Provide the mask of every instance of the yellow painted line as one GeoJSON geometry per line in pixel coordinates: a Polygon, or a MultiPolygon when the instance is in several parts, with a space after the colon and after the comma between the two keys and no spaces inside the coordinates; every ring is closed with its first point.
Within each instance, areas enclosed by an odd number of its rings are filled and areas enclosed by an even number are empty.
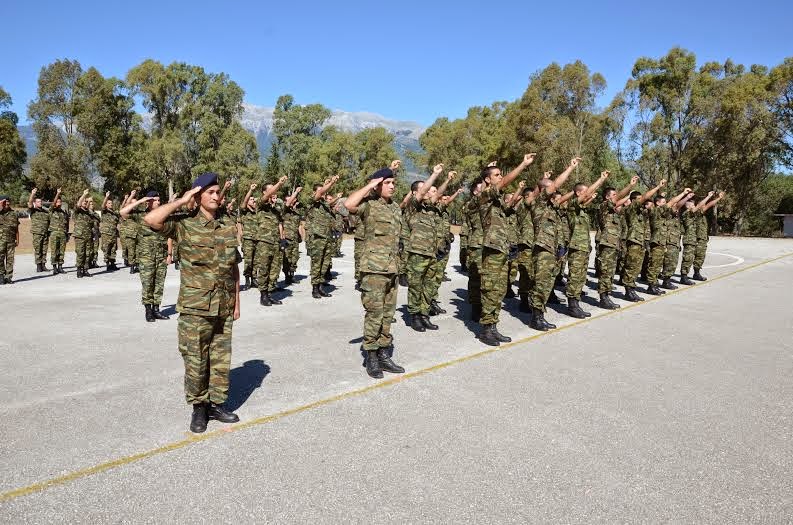
{"type": "Polygon", "coordinates": [[[0,503],[37,492],[142,460],[245,429],[276,421],[291,415],[297,414],[393,385],[403,381],[476,359],[526,343],[542,337],[552,335],[564,330],[608,316],[618,314],[630,309],[688,290],[695,290],[703,286],[740,273],[792,256],[792,252],[731,271],[717,276],[693,286],[683,287],[668,292],[662,296],[655,296],[643,302],[632,303],[617,310],[610,310],[598,315],[568,323],[556,329],[538,333],[518,340],[434,365],[423,369],[395,376],[368,386],[343,393],[279,412],[202,434],[191,435],[187,438],[150,450],[116,459],[0,494],[0,503]]]}

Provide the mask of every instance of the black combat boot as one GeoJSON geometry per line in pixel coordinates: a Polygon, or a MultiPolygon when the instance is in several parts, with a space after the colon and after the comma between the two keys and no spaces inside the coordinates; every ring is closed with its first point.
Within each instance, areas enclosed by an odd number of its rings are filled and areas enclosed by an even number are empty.
{"type": "Polygon", "coordinates": [[[193,412],[190,425],[190,431],[194,433],[202,433],[206,430],[208,421],[208,408],[206,403],[198,403],[193,405],[193,412]]]}
{"type": "Polygon", "coordinates": [[[500,342],[495,333],[494,326],[493,324],[485,324],[487,325],[482,325],[482,329],[477,337],[485,344],[491,346],[500,346],[500,342]]]}
{"type": "Polygon", "coordinates": [[[36,263],[36,272],[39,273],[43,271],[41,263],[36,263]]]}
{"type": "Polygon", "coordinates": [[[384,377],[383,375],[379,359],[378,358],[378,351],[374,350],[369,350],[371,351],[367,351],[366,362],[366,369],[367,373],[370,377],[379,379],[384,377]]]}
{"type": "Polygon", "coordinates": [[[251,276],[251,282],[250,287],[253,288],[259,288],[258,278],[251,276]]]}
{"type": "Polygon", "coordinates": [[[226,410],[223,406],[214,403],[210,403],[207,411],[207,415],[208,419],[213,419],[223,423],[235,423],[239,421],[239,417],[235,414],[226,410]]]}
{"type": "Polygon", "coordinates": [[[586,318],[585,312],[580,308],[578,300],[573,298],[568,298],[567,314],[573,318],[582,319],[586,318]]]}
{"type": "Polygon", "coordinates": [[[326,283],[331,281],[332,279],[332,274],[330,270],[328,270],[324,275],[324,280],[326,283]]]}
{"type": "Polygon", "coordinates": [[[294,283],[293,276],[294,275],[290,272],[285,272],[285,283],[286,285],[290,285],[294,283]]]}
{"type": "Polygon", "coordinates": [[[699,269],[695,269],[693,274],[692,279],[696,281],[705,281],[708,279],[705,277],[701,274],[699,269]]]}
{"type": "Polygon", "coordinates": [[[323,297],[331,297],[331,294],[325,291],[322,284],[321,284],[319,285],[318,286],[318,291],[320,296],[323,297]]]}
{"type": "Polygon", "coordinates": [[[82,278],[83,276],[83,269],[80,267],[78,267],[76,273],[76,277],[78,278],[82,278]]]}
{"type": "Polygon", "coordinates": [[[608,293],[600,293],[600,299],[599,306],[604,309],[613,310],[620,308],[620,306],[612,301],[608,293]]]}
{"type": "Polygon", "coordinates": [[[128,267],[129,265],[130,267],[129,261],[128,259],[124,259],[124,265],[128,267]]]}
{"type": "Polygon", "coordinates": [[[430,320],[428,315],[420,314],[420,320],[424,327],[429,330],[436,330],[438,329],[438,325],[432,323],[430,320]]]}
{"type": "Polygon", "coordinates": [[[641,302],[645,300],[637,294],[634,289],[626,286],[625,289],[625,300],[632,302],[641,302]]]}
{"type": "Polygon", "coordinates": [[[431,303],[430,308],[430,315],[436,315],[443,314],[447,313],[447,311],[441,307],[437,301],[433,300],[431,303]]]}
{"type": "Polygon", "coordinates": [[[271,306],[272,304],[269,295],[266,291],[260,291],[260,305],[265,306],[271,306]]]}
{"type": "Polygon", "coordinates": [[[529,326],[533,329],[540,331],[546,331],[550,329],[551,325],[546,321],[544,317],[544,313],[539,308],[534,308],[531,321],[530,320],[529,326]]]}
{"type": "Polygon", "coordinates": [[[391,373],[404,373],[405,369],[399,365],[395,364],[389,355],[387,348],[379,348],[376,352],[379,363],[381,369],[391,373]]]}
{"type": "Polygon", "coordinates": [[[506,291],[505,298],[509,299],[517,297],[516,296],[515,291],[511,285],[509,285],[506,291]]]}
{"type": "Polygon", "coordinates": [[[53,264],[53,268],[52,275],[54,276],[59,274],[60,273],[58,264],[53,264]]]}
{"type": "Polygon", "coordinates": [[[505,343],[510,342],[513,340],[511,338],[502,334],[498,331],[497,325],[495,322],[492,326],[492,330],[494,335],[499,342],[503,342],[505,343]]]}
{"type": "Polygon", "coordinates": [[[251,278],[249,275],[245,275],[245,279],[244,286],[246,289],[250,289],[251,287],[251,278]]]}
{"type": "Polygon", "coordinates": [[[481,303],[479,304],[472,304],[471,320],[475,322],[479,322],[481,318],[482,311],[482,307],[481,303]]]}
{"type": "Polygon", "coordinates": [[[83,269],[83,276],[86,277],[92,277],[94,276],[90,273],[89,273],[88,269],[84,268],[83,269]]]}
{"type": "Polygon", "coordinates": [[[531,306],[528,298],[528,294],[522,294],[524,293],[520,294],[520,302],[519,311],[525,313],[530,313],[531,311],[531,306]]]}
{"type": "Polygon", "coordinates": [[[680,284],[691,286],[696,284],[695,282],[688,278],[688,276],[684,274],[681,274],[681,276],[680,281],[679,279],[680,284]]]}
{"type": "Polygon", "coordinates": [[[672,284],[671,281],[670,277],[664,277],[661,285],[660,286],[661,288],[669,290],[675,290],[678,288],[672,284]]]}
{"type": "Polygon", "coordinates": [[[148,322],[155,322],[155,318],[153,312],[153,306],[150,304],[145,304],[145,320],[148,322]]]}
{"type": "Polygon", "coordinates": [[[411,315],[410,326],[416,331],[421,332],[425,332],[426,330],[421,318],[421,316],[419,313],[411,315]]]}
{"type": "Polygon", "coordinates": [[[106,271],[108,272],[112,272],[112,266],[109,262],[107,265],[106,263],[106,271]]]}
{"type": "Polygon", "coordinates": [[[555,290],[552,289],[548,299],[547,304],[564,304],[562,300],[557,296],[555,290]]]}
{"type": "Polygon", "coordinates": [[[399,279],[399,285],[403,287],[407,287],[409,286],[406,274],[400,274],[399,279]]]}
{"type": "Polygon", "coordinates": [[[130,274],[134,274],[139,273],[139,269],[137,264],[132,264],[132,265],[130,268],[130,274]]]}
{"type": "Polygon", "coordinates": [[[269,298],[271,303],[274,305],[281,305],[282,303],[282,301],[278,299],[272,297],[271,292],[267,292],[269,293],[267,294],[269,298]]]}
{"type": "Polygon", "coordinates": [[[180,269],[180,262],[181,261],[177,260],[175,261],[174,262],[174,270],[179,271],[180,269]]]}
{"type": "Polygon", "coordinates": [[[442,282],[450,282],[451,280],[445,272],[444,272],[442,280],[442,282]]]}
{"type": "Polygon", "coordinates": [[[659,288],[657,288],[656,284],[650,283],[647,288],[646,293],[650,294],[651,295],[659,296],[666,292],[662,292],[659,288]]]}
{"type": "Polygon", "coordinates": [[[320,299],[322,296],[319,291],[319,285],[312,285],[312,297],[316,299],[320,299]]]}
{"type": "Polygon", "coordinates": [[[152,311],[154,319],[159,320],[168,320],[171,318],[170,317],[161,313],[159,305],[152,305],[152,311]]]}
{"type": "Polygon", "coordinates": [[[46,265],[46,262],[43,262],[41,266],[42,266],[42,272],[48,272],[49,270],[46,265]]]}

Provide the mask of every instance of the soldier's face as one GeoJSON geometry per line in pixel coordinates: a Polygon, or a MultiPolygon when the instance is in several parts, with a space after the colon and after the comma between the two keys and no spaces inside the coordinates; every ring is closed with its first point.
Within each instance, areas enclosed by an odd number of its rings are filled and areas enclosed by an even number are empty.
{"type": "Polygon", "coordinates": [[[160,197],[155,197],[153,200],[149,201],[149,209],[155,209],[160,206],[160,197]]]}
{"type": "Polygon", "coordinates": [[[106,209],[110,210],[114,209],[113,208],[114,203],[113,200],[108,200],[105,206],[106,209]]]}
{"type": "Polygon", "coordinates": [[[53,202],[53,206],[56,208],[60,208],[62,202],[60,198],[58,198],[53,202]]]}
{"type": "Polygon", "coordinates": [[[393,178],[388,178],[390,179],[385,179],[377,186],[379,194],[383,198],[388,200],[392,198],[395,190],[395,182],[393,178]]]}
{"type": "Polygon", "coordinates": [[[8,207],[9,207],[7,199],[2,201],[0,201],[0,210],[4,210],[8,207]]]}
{"type": "Polygon", "coordinates": [[[255,206],[256,202],[256,198],[254,197],[250,197],[248,203],[249,206],[255,206]]]}
{"type": "Polygon", "coordinates": [[[437,193],[437,188],[434,186],[433,185],[425,195],[425,199],[430,199],[434,197],[437,193]]]}
{"type": "Polygon", "coordinates": [[[203,190],[200,195],[200,207],[212,213],[216,212],[219,206],[220,196],[220,185],[213,185],[203,190]]]}
{"type": "Polygon", "coordinates": [[[502,174],[500,170],[495,170],[488,175],[485,179],[488,185],[492,186],[497,185],[501,182],[502,178],[502,174]]]}
{"type": "Polygon", "coordinates": [[[35,200],[34,198],[34,208],[41,208],[42,204],[42,200],[40,198],[36,198],[35,200]]]}
{"type": "Polygon", "coordinates": [[[605,197],[605,199],[610,201],[615,204],[616,204],[616,198],[617,194],[616,191],[609,191],[605,197]]]}

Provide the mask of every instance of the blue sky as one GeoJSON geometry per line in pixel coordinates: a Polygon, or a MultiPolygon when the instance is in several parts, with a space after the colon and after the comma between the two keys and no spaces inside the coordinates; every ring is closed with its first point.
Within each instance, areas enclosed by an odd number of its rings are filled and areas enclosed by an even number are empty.
{"type": "Polygon", "coordinates": [[[695,52],[700,62],[730,58],[739,63],[775,65],[793,54],[793,1],[709,2],[668,0],[650,5],[643,2],[543,2],[490,0],[486,2],[393,1],[389,2],[264,2],[181,2],[140,0],[136,2],[54,2],[5,0],[3,10],[4,25],[0,35],[0,84],[14,97],[14,109],[25,121],[27,103],[34,97],[39,68],[57,58],[77,58],[85,68],[93,65],[106,75],[124,76],[128,69],[149,57],[164,62],[187,61],[214,72],[225,71],[245,89],[247,102],[271,107],[280,94],[291,93],[298,103],[318,102],[334,109],[377,112],[391,118],[417,121],[428,126],[437,116],[464,117],[467,107],[520,97],[531,73],[554,61],[563,64],[579,58],[606,77],[609,86],[602,105],[624,86],[637,56],[660,56],[677,44],[695,52]]]}

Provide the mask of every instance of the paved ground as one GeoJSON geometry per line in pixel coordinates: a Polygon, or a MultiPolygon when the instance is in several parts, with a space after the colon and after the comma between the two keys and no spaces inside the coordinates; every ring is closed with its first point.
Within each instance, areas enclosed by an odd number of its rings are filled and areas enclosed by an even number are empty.
{"type": "MultiPolygon", "coordinates": [[[[474,339],[464,299],[465,278],[450,265],[451,282],[443,284],[440,297],[450,313],[438,318],[438,333],[412,333],[398,313],[396,358],[411,373],[391,381],[372,381],[363,373],[359,351],[362,310],[352,284],[352,244],[345,243],[346,258],[334,260],[338,288],[331,299],[312,300],[307,280],[295,285],[281,307],[260,308],[255,291],[244,293],[241,320],[235,324],[231,403],[245,423],[229,432],[214,422],[200,440],[186,432],[190,412],[182,397],[182,363],[176,347],[176,320],[146,324],[139,301],[139,280],[125,271],[77,281],[73,273],[52,278],[32,274],[30,255],[17,258],[16,285],[0,288],[4,327],[0,349],[5,363],[0,372],[0,523],[85,522],[495,522],[785,522],[793,513],[793,255],[793,241],[713,238],[706,264],[710,282],[609,314],[588,304],[595,317],[581,323],[551,311],[549,318],[561,328],[541,336],[527,327],[515,301],[509,301],[500,328],[517,342],[493,352],[474,339]]],[[[178,272],[169,270],[164,306],[174,304],[178,287],[178,272]]]]}

